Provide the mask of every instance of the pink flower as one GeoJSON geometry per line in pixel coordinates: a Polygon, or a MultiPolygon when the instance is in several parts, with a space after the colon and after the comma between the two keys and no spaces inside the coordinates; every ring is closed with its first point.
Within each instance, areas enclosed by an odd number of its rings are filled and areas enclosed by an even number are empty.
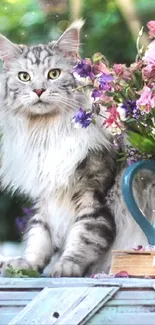
{"type": "Polygon", "coordinates": [[[95,64],[92,66],[92,70],[95,75],[101,73],[105,73],[103,74],[109,75],[110,73],[110,71],[107,67],[103,62],[98,62],[100,63],[95,64]]]}
{"type": "Polygon", "coordinates": [[[114,64],[113,68],[116,75],[117,76],[120,78],[126,79],[130,79],[131,77],[131,73],[129,69],[127,68],[125,64],[114,64]]]}
{"type": "Polygon", "coordinates": [[[153,64],[155,64],[155,40],[153,41],[149,44],[148,49],[147,49],[143,58],[144,61],[146,61],[146,63],[153,64]]]}
{"type": "Polygon", "coordinates": [[[145,67],[142,69],[143,78],[146,79],[148,79],[150,82],[150,79],[154,79],[153,80],[155,79],[155,63],[153,64],[149,64],[145,67]]]}
{"type": "Polygon", "coordinates": [[[103,123],[104,126],[105,124],[107,128],[108,127],[114,124],[118,127],[120,127],[119,123],[117,122],[120,120],[120,116],[117,110],[117,107],[114,103],[114,105],[108,108],[107,109],[108,113],[109,111],[109,115],[103,123]]]}
{"type": "Polygon", "coordinates": [[[99,104],[102,104],[104,106],[105,103],[109,103],[107,104],[112,105],[114,104],[113,99],[113,97],[112,96],[108,96],[105,92],[102,92],[102,96],[100,98],[99,104]]]}
{"type": "Polygon", "coordinates": [[[120,84],[115,84],[115,89],[118,93],[119,92],[123,91],[123,86],[120,84]]]}
{"type": "Polygon", "coordinates": [[[155,38],[155,21],[149,21],[147,25],[147,26],[149,30],[149,37],[150,39],[155,38]]]}
{"type": "Polygon", "coordinates": [[[136,101],[136,104],[138,108],[146,112],[147,113],[149,113],[152,109],[153,108],[155,107],[155,94],[148,86],[144,86],[143,90],[142,90],[140,98],[136,101]]]}
{"type": "Polygon", "coordinates": [[[132,74],[133,71],[133,73],[137,71],[141,71],[141,69],[143,65],[143,60],[139,60],[138,62],[135,62],[130,65],[130,70],[132,74]]]}

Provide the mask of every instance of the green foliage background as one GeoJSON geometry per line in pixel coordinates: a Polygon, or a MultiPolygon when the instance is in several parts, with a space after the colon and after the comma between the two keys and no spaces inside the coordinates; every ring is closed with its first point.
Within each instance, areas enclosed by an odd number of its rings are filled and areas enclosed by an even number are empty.
{"type": "MultiPolygon", "coordinates": [[[[95,52],[102,52],[110,62],[125,62],[128,64],[134,60],[136,55],[136,49],[135,40],[131,34],[128,27],[125,22],[115,0],[83,0],[81,16],[86,19],[85,25],[83,29],[81,42],[82,46],[81,55],[84,57],[90,57],[95,52]]],[[[0,32],[16,43],[26,43],[30,44],[47,42],[58,37],[71,20],[71,12],[69,2],[67,11],[61,14],[57,12],[48,13],[43,10],[40,4],[39,0],[0,0],[0,32]]],[[[15,218],[22,214],[22,206],[27,205],[27,200],[21,196],[17,195],[12,198],[10,194],[5,193],[1,190],[0,197],[0,241],[9,240],[20,240],[20,236],[15,227],[15,218]]],[[[155,0],[133,0],[137,11],[137,15],[142,25],[146,25],[147,21],[155,19],[155,0]]]]}

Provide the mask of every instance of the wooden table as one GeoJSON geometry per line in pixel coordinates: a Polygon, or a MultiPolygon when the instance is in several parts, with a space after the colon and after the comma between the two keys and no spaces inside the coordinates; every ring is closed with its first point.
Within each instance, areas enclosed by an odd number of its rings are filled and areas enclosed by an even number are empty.
{"type": "Polygon", "coordinates": [[[0,278],[0,325],[13,324],[23,325],[28,324],[30,325],[35,324],[39,325],[44,324],[48,325],[51,324],[73,325],[77,324],[102,325],[155,325],[155,280],[149,279],[120,278],[114,279],[65,278],[56,279],[48,278],[29,278],[25,279],[9,278],[0,278]]]}

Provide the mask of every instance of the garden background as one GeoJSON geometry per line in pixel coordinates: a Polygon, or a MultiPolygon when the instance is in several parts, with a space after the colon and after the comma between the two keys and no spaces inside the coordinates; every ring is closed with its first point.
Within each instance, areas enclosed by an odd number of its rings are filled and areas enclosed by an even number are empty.
{"type": "MultiPolygon", "coordinates": [[[[16,43],[23,43],[32,44],[46,42],[58,38],[60,34],[64,31],[71,21],[80,17],[86,19],[81,38],[82,46],[81,53],[82,57],[89,57],[98,51],[104,54],[107,59],[112,63],[125,63],[129,64],[135,60],[136,52],[136,41],[138,33],[142,25],[146,26],[146,23],[150,20],[155,20],[155,0],[60,0],[0,0],[0,32],[16,43]]],[[[0,194],[0,242],[13,241],[20,241],[21,235],[15,222],[17,217],[23,215],[23,207],[28,207],[30,203],[29,198],[25,198],[17,193],[13,197],[8,193],[1,191],[0,194]]],[[[146,47],[148,43],[145,26],[142,42],[146,47]]]]}

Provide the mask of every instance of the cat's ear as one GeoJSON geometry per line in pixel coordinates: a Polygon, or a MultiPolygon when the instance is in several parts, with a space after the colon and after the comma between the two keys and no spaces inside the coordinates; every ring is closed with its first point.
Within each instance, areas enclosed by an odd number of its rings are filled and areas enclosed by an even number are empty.
{"type": "Polygon", "coordinates": [[[3,62],[5,67],[8,68],[11,61],[13,59],[19,56],[21,52],[21,50],[18,46],[14,44],[10,41],[4,36],[0,34],[0,58],[3,62]]]}
{"type": "Polygon", "coordinates": [[[80,30],[84,24],[84,20],[80,19],[72,23],[68,29],[64,32],[55,44],[54,47],[58,47],[61,50],[67,53],[73,53],[77,54],[79,50],[80,38],[80,30]]]}

